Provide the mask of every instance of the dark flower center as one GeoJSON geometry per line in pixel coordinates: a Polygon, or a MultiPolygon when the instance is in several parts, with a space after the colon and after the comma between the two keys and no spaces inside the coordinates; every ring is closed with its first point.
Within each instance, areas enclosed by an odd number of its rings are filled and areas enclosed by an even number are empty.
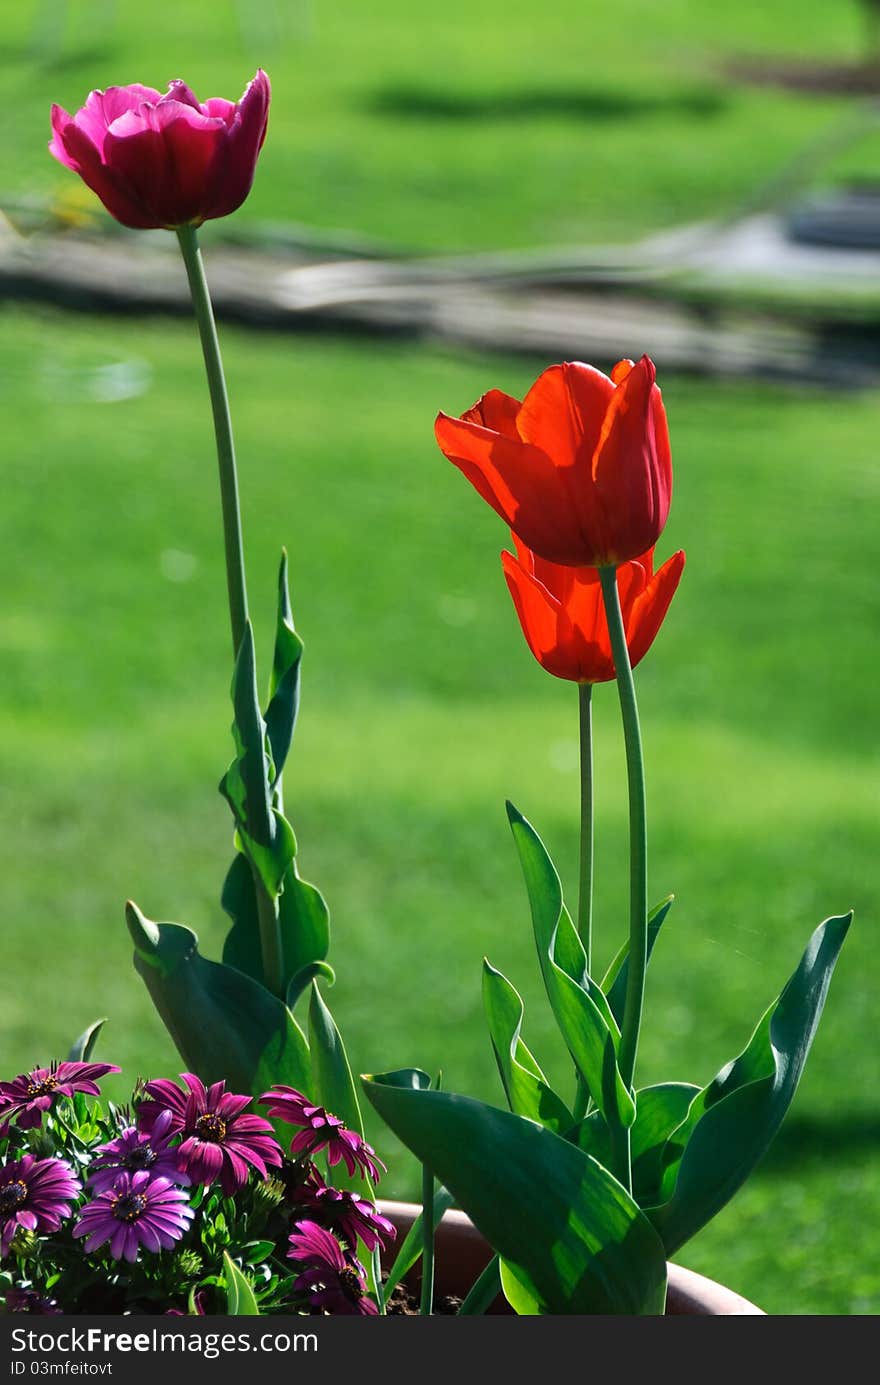
{"type": "Polygon", "coordinates": [[[345,1296],[352,1302],[358,1302],[364,1295],[364,1288],[356,1270],[349,1266],[339,1272],[339,1282],[345,1296]]]}
{"type": "Polygon", "coordinates": [[[18,1180],[6,1184],[0,1190],[0,1215],[7,1214],[15,1211],[26,1202],[28,1190],[24,1181],[18,1180]]]}
{"type": "Polygon", "coordinates": [[[51,1095],[56,1089],[58,1084],[58,1080],[56,1076],[51,1074],[40,1081],[29,1081],[27,1088],[27,1095],[29,1099],[35,1099],[44,1096],[51,1095]]]}
{"type": "Polygon", "coordinates": [[[158,1156],[155,1150],[147,1144],[135,1146],[121,1161],[123,1167],[130,1170],[139,1171],[151,1167],[155,1162],[158,1156]]]}
{"type": "Polygon", "coordinates": [[[207,1112],[199,1117],[195,1124],[195,1131],[199,1138],[208,1142],[221,1143],[225,1141],[227,1129],[226,1122],[214,1112],[207,1112]]]}
{"type": "Polygon", "coordinates": [[[118,1220],[131,1223],[137,1220],[146,1208],[148,1199],[144,1193],[128,1193],[116,1196],[112,1201],[111,1210],[114,1217],[118,1220]]]}

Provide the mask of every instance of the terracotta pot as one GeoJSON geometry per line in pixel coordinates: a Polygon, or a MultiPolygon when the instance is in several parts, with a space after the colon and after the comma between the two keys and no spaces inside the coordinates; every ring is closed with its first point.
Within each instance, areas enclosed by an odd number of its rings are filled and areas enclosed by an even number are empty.
{"type": "MultiPolygon", "coordinates": [[[[446,1212],[436,1232],[435,1291],[438,1296],[450,1295],[463,1296],[491,1258],[491,1247],[463,1212],[451,1210],[446,1212]]],[[[712,1280],[670,1262],[666,1314],[671,1315],[763,1315],[763,1311],[743,1297],[712,1280]]],[[[381,1203],[381,1211],[393,1222],[398,1232],[398,1242],[406,1235],[421,1210],[416,1204],[389,1201],[381,1203]]],[[[489,1311],[494,1314],[511,1313],[504,1299],[498,1298],[489,1311]]]]}

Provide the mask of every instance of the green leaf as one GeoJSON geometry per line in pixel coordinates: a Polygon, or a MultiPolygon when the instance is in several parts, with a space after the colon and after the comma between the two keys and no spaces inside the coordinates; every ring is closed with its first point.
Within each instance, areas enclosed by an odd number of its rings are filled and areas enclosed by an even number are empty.
{"type": "Polygon", "coordinates": [[[276,1249],[276,1243],[272,1240],[260,1240],[246,1243],[242,1248],[242,1254],[247,1263],[253,1265],[258,1264],[270,1257],[276,1249]]]}
{"type": "Polygon", "coordinates": [[[523,1279],[515,1266],[502,1258],[498,1264],[501,1286],[504,1296],[517,1315],[542,1315],[541,1301],[531,1289],[527,1281],[523,1279]]]}
{"type": "Polygon", "coordinates": [[[313,1082],[312,1087],[317,1101],[329,1111],[342,1119],[348,1127],[363,1136],[363,1122],[357,1094],[348,1059],[342,1039],[334,1020],[321,995],[316,983],[312,981],[309,1011],[309,1032],[313,1082]]]}
{"type": "Polygon", "coordinates": [[[558,1026],[578,1070],[586,1082],[592,1097],[607,1119],[629,1127],[635,1116],[635,1105],[617,1067],[616,1054],[620,1033],[601,988],[587,976],[585,953],[563,902],[560,879],[538,834],[510,802],[507,809],[529,896],[535,937],[545,988],[558,1026]]]}
{"type": "Polygon", "coordinates": [[[256,681],[255,655],[252,629],[248,621],[237,657],[232,687],[234,714],[232,727],[236,757],[220,784],[220,790],[231,807],[236,824],[238,845],[255,867],[270,898],[274,901],[281,889],[285,875],[296,852],[296,842],[292,827],[273,804],[271,787],[275,776],[274,767],[267,753],[267,729],[260,710],[256,681]]]}
{"type": "Polygon", "coordinates": [[[336,976],[333,967],[321,960],[307,965],[294,974],[288,982],[286,1000],[288,1007],[293,1010],[302,993],[317,979],[324,979],[330,987],[335,984],[336,976]]]}
{"type": "Polygon", "coordinates": [[[68,1061],[74,1062],[79,1061],[84,1062],[89,1060],[92,1054],[98,1038],[107,1019],[103,1018],[92,1023],[75,1041],[68,1054],[68,1061]]]}
{"type": "Polygon", "coordinates": [[[814,933],[799,965],[777,1001],[768,1009],[743,1053],[724,1068],[691,1102],[686,1119],[672,1134],[664,1150],[663,1202],[647,1212],[671,1255],[713,1217],[734,1194],[760,1160],[780,1126],[793,1097],[821,1015],[833,970],[852,918],[852,913],[827,919],[814,933]]]}
{"type": "Polygon", "coordinates": [[[279,783],[292,740],[298,712],[300,695],[300,670],[304,644],[294,627],[287,582],[287,554],[283,549],[278,578],[278,604],[274,652],[269,701],[265,719],[274,769],[274,783],[279,783]]]}
{"type": "Polygon", "coordinates": [[[279,919],[285,974],[287,985],[303,969],[326,958],[330,945],[329,909],[323,897],[315,886],[301,879],[297,870],[296,862],[292,860],[282,882],[282,892],[279,902],[279,919]]]}
{"type": "MultiPolygon", "coordinates": [[[[398,1250],[384,1286],[386,1302],[394,1289],[421,1257],[423,1249],[423,1214],[419,1213],[398,1250]]],[[[454,1203],[454,1199],[446,1188],[437,1186],[434,1195],[434,1229],[438,1226],[444,1214],[454,1203]]]]}
{"type": "MultiPolygon", "coordinates": [[[[299,877],[295,860],[291,860],[281,886],[282,892],[277,904],[285,984],[291,1006],[314,974],[333,975],[328,970],[305,974],[307,969],[323,962],[327,955],[330,943],[329,913],[326,903],[317,888],[299,877]],[[297,982],[292,999],[290,991],[296,978],[297,982]]],[[[262,984],[264,980],[262,962],[256,888],[252,869],[246,856],[239,852],[234,859],[224,883],[221,904],[234,923],[224,944],[223,959],[227,965],[236,967],[262,984]]]]}
{"type": "Polygon", "coordinates": [[[258,1095],[275,1083],[285,1083],[310,1095],[312,1084],[307,1041],[288,1008],[257,982],[234,968],[209,961],[200,955],[196,933],[181,924],[150,922],[132,902],[126,906],[126,920],[135,948],[135,967],[145,982],[155,1006],[187,1066],[207,1083],[225,1079],[232,1090],[258,1095]]]}
{"type": "Polygon", "coordinates": [[[558,1133],[563,1133],[570,1128],[573,1118],[570,1111],[551,1088],[540,1068],[520,1036],[524,1010],[521,997],[507,979],[484,958],[483,971],[483,1002],[500,1076],[511,1110],[520,1115],[532,1118],[558,1133]]]}
{"type": "Polygon", "coordinates": [[[227,1297],[227,1314],[231,1316],[260,1316],[260,1312],[254,1292],[248,1279],[232,1260],[228,1252],[224,1252],[223,1260],[227,1297]]]}
{"type": "Polygon", "coordinates": [[[382,1074],[362,1079],[370,1101],[392,1130],[423,1163],[428,1163],[505,1262],[543,1314],[663,1314],[665,1301],[666,1270],[662,1242],[624,1188],[594,1160],[552,1132],[531,1121],[462,1096],[425,1089],[425,1074],[382,1074]]]}
{"type": "MultiPolygon", "coordinates": [[[[609,1005],[618,1025],[622,1025],[629,966],[628,962],[629,944],[627,940],[621,947],[611,964],[602,983],[602,990],[607,994],[609,1005]]],[[[647,959],[650,960],[657,938],[674,901],[674,896],[670,895],[650,912],[648,919],[647,959]]]]}
{"type": "Polygon", "coordinates": [[[227,873],[221,892],[221,906],[233,922],[225,941],[222,956],[225,964],[236,968],[261,984],[265,984],[255,883],[251,864],[243,853],[237,852],[227,873]]]}
{"type": "Polygon", "coordinates": [[[631,1132],[631,1152],[633,1195],[640,1206],[644,1207],[656,1202],[663,1170],[662,1159],[667,1140],[685,1118],[689,1107],[700,1089],[692,1084],[671,1082],[643,1088],[637,1093],[637,1116],[631,1132]]]}
{"type": "Polygon", "coordinates": [[[610,1168],[614,1161],[614,1153],[607,1124],[600,1111],[594,1110],[566,1133],[565,1137],[585,1153],[591,1156],[605,1167],[610,1168]]]}

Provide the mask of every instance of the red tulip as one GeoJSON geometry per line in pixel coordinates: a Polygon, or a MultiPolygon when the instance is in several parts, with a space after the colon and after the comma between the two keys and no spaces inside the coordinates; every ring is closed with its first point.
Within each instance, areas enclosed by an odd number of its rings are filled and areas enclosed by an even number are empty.
{"type": "Polygon", "coordinates": [[[200,104],[184,81],[172,81],[166,94],[138,84],[92,92],[74,117],[57,105],[52,107],[52,138],[48,149],[61,163],[77,172],[119,222],[134,228],[174,228],[224,216],[238,208],[248,194],[267,127],[270,87],[268,76],[260,69],[237,104],[217,97],[200,104]]]}
{"type": "MultiPolygon", "coordinates": [[[[526,641],[538,662],[554,677],[590,684],[614,680],[615,670],[597,568],[558,565],[539,558],[514,535],[518,556],[503,552],[502,565],[526,641]]],[[[647,653],[663,621],[684,569],[685,555],[679,550],[654,574],[652,548],[635,560],[622,563],[617,570],[617,582],[631,663],[634,667],[647,653]]]]}
{"type": "Polygon", "coordinates": [[[491,390],[459,419],[440,413],[434,427],[440,448],[526,545],[542,557],[557,564],[594,567],[620,564],[652,549],[666,522],[671,499],[672,473],[666,417],[652,361],[644,355],[638,363],[619,361],[610,378],[593,367],[578,362],[552,366],[538,378],[522,402],[497,390],[491,390]]]}

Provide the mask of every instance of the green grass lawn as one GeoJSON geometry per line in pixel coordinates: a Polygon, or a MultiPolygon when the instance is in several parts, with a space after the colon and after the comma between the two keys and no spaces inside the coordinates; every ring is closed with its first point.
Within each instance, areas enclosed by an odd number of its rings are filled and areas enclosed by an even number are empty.
{"type": "Polygon", "coordinates": [[[557,0],[540,8],[498,0],[454,0],[416,8],[407,0],[308,0],[253,5],[243,0],[186,0],[140,7],[98,0],[38,0],[18,6],[6,0],[0,78],[8,124],[1,196],[31,192],[70,194],[74,180],[45,154],[51,101],[76,110],[92,87],[140,80],[159,87],[181,74],[202,94],[236,95],[259,63],[275,83],[271,127],[254,193],[240,215],[240,224],[273,218],[353,231],[404,247],[485,248],[629,240],[658,227],[734,209],[840,116],[842,102],[725,83],[721,68],[730,55],[789,55],[845,61],[862,53],[858,0],[806,7],[801,0],[748,0],[729,8],[678,0],[624,0],[614,5],[557,0]],[[50,28],[49,14],[66,17],[50,28]]]}
{"type": "MultiPolygon", "coordinates": [[[[653,897],[678,896],[652,969],[640,1078],[705,1080],[742,1046],[822,916],[854,906],[858,914],[793,1115],[758,1178],[680,1257],[781,1313],[877,1313],[880,1272],[861,1248],[880,1211],[876,948],[878,779],[876,696],[880,588],[876,578],[880,397],[668,378],[660,361],[676,460],[676,498],[662,553],[685,546],[689,565],[663,631],[638,676],[647,746],[653,897]]],[[[524,991],[527,1042],[562,1080],[568,1071],[541,999],[526,902],[502,803],[510,796],[544,834],[572,891],[576,875],[576,694],[534,665],[522,641],[498,564],[503,528],[435,449],[430,424],[439,406],[458,412],[491,384],[519,393],[544,364],[351,338],[223,332],[239,442],[253,614],[266,672],[279,547],[289,545],[295,616],[307,642],[303,714],[285,786],[304,870],[331,902],[338,983],[331,998],[358,1069],[443,1065],[447,1086],[501,1101],[478,1001],[484,953],[524,991]]],[[[3,926],[0,1049],[5,1074],[62,1051],[92,1017],[110,1017],[102,1052],[135,1074],[175,1073],[178,1061],[132,969],[121,904],[132,895],[150,916],[189,922],[216,956],[225,930],[217,896],[231,851],[229,814],[215,787],[230,758],[229,654],[215,469],[198,347],[189,324],[5,310],[0,327],[0,405],[4,422],[0,626],[0,802],[3,926]]],[[[0,78],[9,124],[1,196],[76,195],[77,181],[44,154],[51,100],[76,108],[93,85],[184,76],[202,93],[235,93],[260,61],[274,78],[273,118],[255,189],[235,225],[283,219],[423,249],[601,242],[732,209],[840,115],[842,104],[724,84],[719,68],[730,54],[779,52],[841,61],[858,53],[858,6],[745,1],[733,9],[633,0],[610,7],[559,0],[542,8],[449,0],[417,20],[403,0],[290,3],[282,35],[264,18],[242,32],[234,0],[137,7],[46,3],[5,8],[0,78]],[[34,50],[34,26],[51,13],[67,14],[63,39],[34,50]]],[[[615,692],[598,690],[598,956],[608,958],[621,940],[626,896],[626,801],[615,692]]],[[[377,1128],[392,1193],[415,1194],[415,1174],[377,1128]]]]}
{"type": "MultiPolygon", "coordinates": [[[[768,1168],[682,1257],[782,1312],[876,1311],[877,1271],[852,1262],[852,1248],[878,1213],[875,999],[877,765],[875,703],[878,588],[874,578],[879,400],[670,379],[665,381],[677,465],[674,511],[662,546],[688,549],[686,576],[656,646],[639,671],[653,830],[652,895],[677,892],[675,909],[652,970],[641,1077],[705,1079],[742,1045],[822,916],[854,905],[858,911],[803,1090],[768,1168]]],[[[526,903],[502,805],[508,795],[537,823],[573,889],[576,845],[576,696],[533,663],[522,641],[498,566],[502,527],[434,448],[430,422],[438,405],[459,410],[490,383],[520,392],[539,364],[345,340],[225,333],[224,339],[238,427],[252,600],[265,670],[278,549],[289,544],[296,616],[307,642],[303,716],[286,785],[305,873],[324,888],[334,917],[335,1007],[359,1069],[442,1064],[448,1086],[499,1098],[479,1003],[479,965],[484,952],[524,989],[528,1041],[558,1075],[566,1071],[540,998],[526,903]]],[[[224,928],[216,897],[231,847],[228,813],[214,787],[230,756],[229,661],[215,477],[198,353],[189,325],[12,312],[0,333],[5,445],[1,811],[4,848],[3,1068],[12,1071],[57,1052],[96,1014],[111,1017],[102,1051],[134,1074],[176,1071],[176,1057],[132,969],[121,904],[131,894],[151,916],[189,922],[216,956],[224,928]],[[134,362],[149,386],[139,398],[101,403],[102,367],[134,362]]],[[[606,958],[620,941],[625,898],[625,794],[614,689],[598,690],[598,950],[606,958]]],[[[413,1192],[413,1178],[392,1161],[391,1190],[413,1192]]]]}

